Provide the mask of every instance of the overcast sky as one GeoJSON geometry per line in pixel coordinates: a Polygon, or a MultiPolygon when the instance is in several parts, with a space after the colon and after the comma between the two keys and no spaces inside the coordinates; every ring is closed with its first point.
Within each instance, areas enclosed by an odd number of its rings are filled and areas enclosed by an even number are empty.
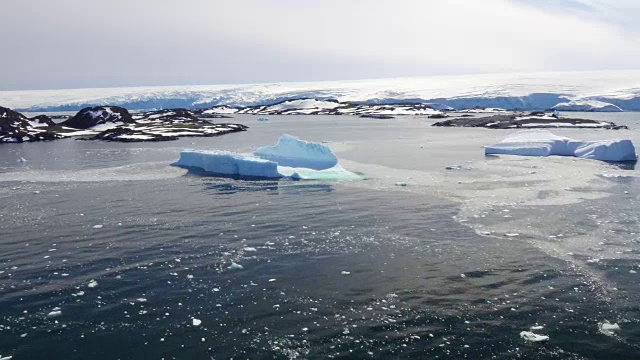
{"type": "Polygon", "coordinates": [[[240,83],[352,79],[494,72],[513,72],[640,68],[640,23],[633,20],[640,17],[640,0],[268,0],[1,0],[0,31],[3,46],[0,58],[0,90],[157,85],[240,83]]]}

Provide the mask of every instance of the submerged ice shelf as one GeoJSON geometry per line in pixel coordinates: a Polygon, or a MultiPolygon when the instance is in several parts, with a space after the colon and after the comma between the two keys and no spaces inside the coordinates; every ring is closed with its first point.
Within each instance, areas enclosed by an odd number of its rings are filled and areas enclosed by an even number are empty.
{"type": "Polygon", "coordinates": [[[275,146],[261,147],[252,154],[241,154],[216,150],[204,151],[186,150],[181,152],[179,160],[171,164],[174,166],[201,171],[207,174],[217,175],[268,178],[278,178],[289,177],[295,179],[324,180],[357,180],[361,177],[342,168],[339,164],[336,155],[325,145],[304,141],[290,135],[282,135],[275,146]]]}
{"type": "Polygon", "coordinates": [[[485,147],[485,155],[496,155],[501,154],[508,155],[531,156],[570,156],[582,158],[613,162],[636,161],[637,157],[634,145],[631,141],[626,139],[618,140],[581,141],[555,135],[548,131],[544,130],[527,130],[517,132],[498,143],[490,146],[485,147]]]}

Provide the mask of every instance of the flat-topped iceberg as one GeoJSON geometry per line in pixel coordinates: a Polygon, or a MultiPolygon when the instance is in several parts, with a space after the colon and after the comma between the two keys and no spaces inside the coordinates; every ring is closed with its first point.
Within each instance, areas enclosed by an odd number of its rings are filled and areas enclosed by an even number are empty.
{"type": "Polygon", "coordinates": [[[485,154],[489,155],[498,154],[528,156],[568,156],[613,162],[636,161],[637,157],[634,145],[630,140],[612,140],[590,141],[581,141],[555,135],[548,131],[544,130],[528,130],[526,131],[520,131],[506,138],[498,144],[485,147],[485,154]]]}
{"type": "Polygon", "coordinates": [[[325,145],[305,141],[289,135],[282,135],[275,146],[261,147],[251,154],[242,154],[216,150],[204,151],[186,150],[181,152],[179,160],[171,165],[201,171],[207,174],[215,175],[268,178],[278,178],[289,177],[295,179],[326,180],[357,180],[361,177],[342,168],[339,164],[336,155],[325,145]]]}
{"type": "Polygon", "coordinates": [[[191,169],[197,169],[207,173],[236,176],[257,177],[278,178],[284,176],[278,172],[278,164],[274,162],[249,155],[245,155],[234,153],[214,150],[212,151],[182,151],[179,160],[171,165],[191,169]]]}

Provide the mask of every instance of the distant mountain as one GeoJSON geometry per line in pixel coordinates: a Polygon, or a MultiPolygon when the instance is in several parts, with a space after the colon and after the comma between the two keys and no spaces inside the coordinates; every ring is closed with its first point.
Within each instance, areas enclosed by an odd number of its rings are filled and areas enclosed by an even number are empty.
{"type": "MultiPolygon", "coordinates": [[[[29,91],[0,91],[0,103],[22,111],[77,111],[86,107],[103,106],[118,106],[130,109],[145,110],[183,108],[191,110],[216,108],[219,114],[237,113],[237,107],[253,109],[266,106],[271,108],[262,110],[266,115],[270,109],[280,113],[310,113],[324,114],[329,113],[333,102],[356,105],[426,104],[435,110],[486,108],[500,108],[510,110],[545,110],[561,104],[576,102],[601,102],[602,106],[589,107],[590,111],[606,111],[617,107],[623,111],[640,111],[640,71],[591,71],[587,72],[560,72],[445,76],[347,81],[238,85],[149,87],[29,91]],[[314,99],[303,104],[298,102],[305,99],[314,99]]],[[[563,110],[582,109],[581,107],[566,106],[563,110]]]]}

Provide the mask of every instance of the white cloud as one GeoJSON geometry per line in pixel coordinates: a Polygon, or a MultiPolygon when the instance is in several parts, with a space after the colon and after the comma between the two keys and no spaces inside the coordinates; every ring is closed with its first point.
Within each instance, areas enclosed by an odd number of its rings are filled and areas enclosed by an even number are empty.
{"type": "Polygon", "coordinates": [[[0,15],[0,32],[12,35],[6,41],[15,51],[12,56],[0,58],[0,77],[7,80],[0,87],[9,88],[237,82],[308,80],[421,75],[468,72],[491,72],[633,68],[640,62],[639,27],[631,19],[631,14],[640,14],[640,3],[628,0],[605,1],[593,0],[540,1],[532,0],[461,0],[439,1],[404,0],[304,0],[136,0],[24,0],[4,4],[5,11],[0,15]]]}

